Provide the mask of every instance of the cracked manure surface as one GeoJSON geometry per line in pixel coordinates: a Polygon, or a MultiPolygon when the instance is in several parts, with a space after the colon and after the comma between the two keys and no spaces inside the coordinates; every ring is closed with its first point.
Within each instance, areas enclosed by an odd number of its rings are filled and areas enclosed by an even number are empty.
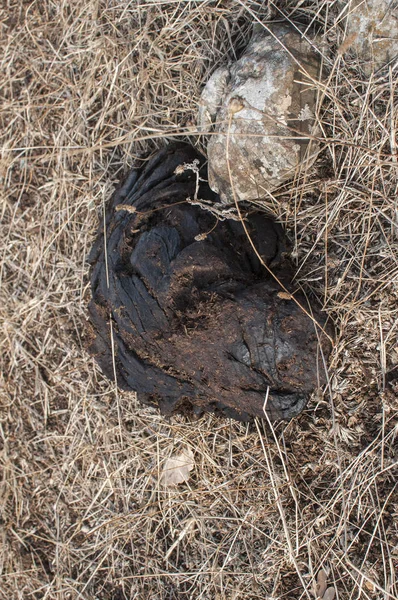
{"type": "MultiPolygon", "coordinates": [[[[323,381],[319,337],[314,324],[295,303],[282,297],[279,286],[261,264],[251,247],[241,223],[233,220],[216,221],[215,215],[185,201],[195,195],[196,175],[189,169],[176,174],[176,168],[197,159],[201,162],[201,180],[206,177],[202,157],[189,145],[173,144],[155,155],[143,170],[131,172],[124,184],[114,195],[106,216],[106,240],[101,226],[90,256],[92,295],[89,309],[92,326],[90,348],[107,377],[117,381],[119,388],[136,391],[141,402],[157,405],[164,414],[189,411],[200,415],[203,411],[222,412],[225,416],[241,420],[264,415],[264,401],[269,419],[288,419],[300,413],[305,406],[310,393],[323,381]],[[137,209],[135,213],[115,209],[118,204],[127,204],[137,209]]],[[[263,260],[291,292],[292,266],[284,257],[285,243],[282,227],[260,213],[253,212],[246,217],[250,234],[263,260]]],[[[201,181],[198,198],[216,201],[217,196],[201,181]]],[[[313,307],[313,315],[321,324],[325,321],[313,307]]],[[[326,356],[330,348],[323,335],[323,351],[326,356]]],[[[303,295],[295,294],[300,303],[308,307],[303,295]]]]}

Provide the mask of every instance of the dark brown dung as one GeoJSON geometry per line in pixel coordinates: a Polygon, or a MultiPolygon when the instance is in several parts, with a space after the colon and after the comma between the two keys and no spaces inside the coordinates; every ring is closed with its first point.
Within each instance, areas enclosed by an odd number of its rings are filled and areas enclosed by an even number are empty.
{"type": "MultiPolygon", "coordinates": [[[[207,186],[204,158],[188,145],[173,144],[156,154],[142,171],[132,171],[123,186],[115,193],[106,215],[106,235],[101,226],[90,256],[92,297],[89,307],[91,325],[90,348],[105,375],[123,389],[137,391],[140,401],[158,406],[163,413],[215,411],[236,419],[246,420],[254,416],[264,417],[264,409],[271,420],[292,418],[302,411],[310,394],[325,378],[319,343],[320,338],[324,357],[328,355],[330,346],[314,323],[288,296],[262,265],[251,247],[241,222],[232,220],[218,220],[212,213],[185,201],[198,193],[198,199],[219,201],[207,186]],[[180,167],[199,160],[200,179],[197,191],[197,173],[180,167]],[[135,207],[136,213],[115,209],[120,204],[135,207]]],[[[251,237],[263,260],[290,290],[293,268],[285,257],[285,237],[281,227],[259,212],[245,213],[245,222],[251,237]]],[[[324,322],[319,310],[312,308],[313,315],[320,324],[324,322]]],[[[305,298],[299,293],[294,296],[308,309],[305,298]]]]}

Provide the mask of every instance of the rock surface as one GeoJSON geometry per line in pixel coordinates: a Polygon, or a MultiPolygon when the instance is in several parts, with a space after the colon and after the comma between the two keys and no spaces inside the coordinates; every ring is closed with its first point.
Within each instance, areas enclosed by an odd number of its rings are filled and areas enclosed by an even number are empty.
{"type": "MultiPolygon", "coordinates": [[[[114,196],[106,217],[106,244],[101,226],[91,253],[91,274],[92,300],[89,306],[91,325],[90,349],[105,374],[123,389],[137,391],[140,401],[156,405],[167,415],[175,411],[217,411],[229,417],[246,420],[252,416],[264,416],[263,405],[269,390],[266,410],[271,419],[292,418],[304,408],[309,394],[322,380],[323,367],[318,368],[318,341],[313,322],[290,300],[280,294],[280,288],[263,267],[251,248],[240,221],[217,221],[213,214],[185,201],[187,197],[195,198],[196,173],[180,167],[196,160],[202,165],[201,177],[205,180],[204,159],[189,145],[172,145],[155,155],[142,172],[133,171],[114,196]],[[111,334],[113,338],[115,360],[113,364],[111,334]],[[119,210],[121,204],[132,208],[119,210]]],[[[288,287],[292,276],[292,267],[284,258],[284,236],[281,227],[262,214],[254,213],[247,217],[247,226],[263,259],[288,287]]],[[[217,199],[206,184],[201,182],[198,197],[209,200],[217,199]]],[[[321,322],[320,312],[313,308],[314,316],[321,322]]],[[[324,342],[324,352],[328,354],[329,344],[324,342]]],[[[305,298],[297,294],[299,301],[305,305],[305,298]]]]}
{"type": "Polygon", "coordinates": [[[271,29],[273,35],[264,33],[263,29],[255,34],[241,58],[229,67],[225,66],[217,70],[209,80],[202,93],[199,114],[199,126],[203,132],[212,132],[207,149],[209,161],[209,185],[227,203],[233,201],[232,184],[238,200],[253,200],[264,197],[293,176],[298,166],[308,154],[314,153],[316,146],[313,141],[309,150],[309,135],[314,133],[313,128],[316,99],[316,86],[313,82],[319,80],[320,66],[319,56],[297,31],[285,24],[275,24],[271,29]]]}
{"type": "Polygon", "coordinates": [[[357,53],[364,71],[368,75],[389,63],[398,61],[398,0],[350,0],[347,21],[347,45],[357,53]]]}

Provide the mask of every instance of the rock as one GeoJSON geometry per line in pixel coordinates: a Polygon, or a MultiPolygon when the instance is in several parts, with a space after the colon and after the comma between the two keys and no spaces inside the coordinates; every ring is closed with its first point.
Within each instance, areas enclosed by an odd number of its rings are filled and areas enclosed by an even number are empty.
{"type": "Polygon", "coordinates": [[[350,0],[347,21],[347,32],[345,45],[356,52],[366,76],[384,66],[390,62],[395,63],[398,59],[398,0],[350,0]]]}
{"type": "MultiPolygon", "coordinates": [[[[271,419],[292,418],[303,409],[309,395],[323,379],[318,363],[318,339],[314,324],[293,301],[280,292],[280,287],[264,268],[252,250],[240,221],[219,220],[210,212],[186,202],[187,197],[194,198],[197,181],[195,171],[183,166],[198,161],[201,179],[205,180],[204,159],[191,146],[174,144],[157,153],[142,171],[133,171],[114,196],[106,216],[106,241],[101,225],[90,256],[92,299],[89,306],[91,328],[89,349],[93,353],[106,376],[115,381],[121,389],[137,391],[140,401],[158,406],[163,413],[217,411],[229,417],[245,420],[253,416],[264,416],[263,405],[268,393],[266,411],[271,419]]],[[[285,238],[281,227],[260,213],[247,214],[247,226],[263,259],[288,287],[293,273],[291,264],[284,259],[285,238]]],[[[198,192],[200,198],[209,201],[218,200],[202,180],[198,192]]],[[[312,307],[313,315],[321,322],[325,322],[316,307],[312,307]]],[[[324,353],[328,354],[329,346],[322,333],[324,353]]],[[[297,293],[296,298],[305,306],[305,298],[297,293]]]]}
{"type": "MultiPolygon", "coordinates": [[[[231,178],[238,200],[253,200],[265,197],[283,183],[293,177],[298,166],[308,154],[309,139],[308,134],[314,134],[313,128],[316,99],[316,84],[320,71],[320,57],[297,31],[285,24],[274,24],[271,29],[273,35],[264,33],[264,29],[255,33],[242,57],[229,67],[225,66],[217,70],[209,80],[202,93],[199,114],[199,126],[203,132],[213,132],[208,141],[209,177],[209,186],[221,196],[223,202],[228,203],[233,201],[231,178]]],[[[313,141],[310,147],[312,155],[316,147],[313,141]]]]}

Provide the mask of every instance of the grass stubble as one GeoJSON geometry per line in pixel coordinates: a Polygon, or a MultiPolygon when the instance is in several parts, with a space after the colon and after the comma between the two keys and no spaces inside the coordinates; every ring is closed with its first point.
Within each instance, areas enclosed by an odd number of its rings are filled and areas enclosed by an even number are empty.
{"type": "Polygon", "coordinates": [[[254,599],[311,598],[320,569],[339,599],[398,599],[397,502],[396,476],[397,392],[388,381],[388,372],[397,362],[398,301],[397,117],[397,68],[391,65],[366,78],[345,35],[346,2],[319,0],[258,3],[251,0],[149,2],[76,0],[7,0],[1,9],[1,215],[0,276],[1,361],[0,598],[14,599],[254,599]],[[293,180],[261,203],[285,225],[293,242],[298,285],[321,302],[335,325],[336,337],[326,389],[314,396],[300,418],[271,427],[266,421],[245,425],[208,415],[193,423],[179,415],[167,421],[151,409],[138,406],[133,394],[117,393],[113,384],[106,381],[85,349],[89,281],[85,260],[107,199],[129,167],[172,138],[202,144],[194,122],[200,91],[213,69],[235,57],[248,41],[253,21],[283,17],[303,25],[305,33],[319,31],[325,76],[318,86],[317,136],[322,144],[315,167],[302,167],[293,180]],[[163,461],[186,448],[194,452],[195,466],[187,483],[165,489],[159,484],[163,461]]]}

